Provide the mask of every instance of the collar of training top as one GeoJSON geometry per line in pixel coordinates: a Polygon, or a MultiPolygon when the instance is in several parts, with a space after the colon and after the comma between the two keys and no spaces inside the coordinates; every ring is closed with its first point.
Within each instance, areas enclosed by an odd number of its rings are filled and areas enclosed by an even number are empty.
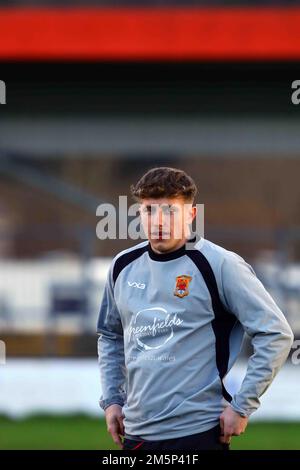
{"type": "Polygon", "coordinates": [[[197,240],[197,236],[195,235],[191,238],[187,239],[187,241],[185,244],[179,248],[170,252],[164,253],[156,253],[152,248],[150,242],[148,242],[148,253],[151,259],[157,261],[169,261],[178,258],[182,256],[186,253],[187,249],[186,248],[186,243],[191,243],[195,244],[197,240]]]}

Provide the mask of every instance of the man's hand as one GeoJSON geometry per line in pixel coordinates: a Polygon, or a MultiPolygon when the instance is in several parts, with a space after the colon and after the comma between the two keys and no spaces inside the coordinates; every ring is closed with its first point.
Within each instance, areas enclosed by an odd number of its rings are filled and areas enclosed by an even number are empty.
{"type": "Polygon", "coordinates": [[[237,436],[243,433],[248,423],[248,418],[242,416],[234,410],[231,406],[227,406],[224,410],[220,416],[220,421],[221,433],[220,442],[225,443],[230,443],[231,436],[237,436]]]}
{"type": "Polygon", "coordinates": [[[106,408],[105,413],[107,428],[108,432],[110,433],[112,437],[114,442],[122,448],[123,444],[121,440],[120,435],[124,435],[124,428],[123,421],[124,415],[122,412],[122,406],[117,404],[112,404],[106,408]]]}

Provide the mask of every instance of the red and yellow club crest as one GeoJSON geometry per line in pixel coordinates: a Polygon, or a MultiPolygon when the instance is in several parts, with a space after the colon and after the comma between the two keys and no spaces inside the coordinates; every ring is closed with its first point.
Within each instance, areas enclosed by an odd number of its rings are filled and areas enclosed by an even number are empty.
{"type": "Polygon", "coordinates": [[[189,290],[188,288],[190,280],[191,282],[192,276],[186,275],[181,275],[176,277],[176,284],[174,292],[174,296],[175,295],[181,298],[188,295],[189,294],[189,290]]]}

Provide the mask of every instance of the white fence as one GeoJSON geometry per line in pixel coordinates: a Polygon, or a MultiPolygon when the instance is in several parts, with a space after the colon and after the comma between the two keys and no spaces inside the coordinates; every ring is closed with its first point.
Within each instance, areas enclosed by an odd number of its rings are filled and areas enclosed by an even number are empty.
{"type": "MultiPolygon", "coordinates": [[[[8,359],[6,365],[0,366],[0,414],[4,414],[14,418],[18,418],[38,413],[65,414],[83,413],[92,416],[102,416],[103,412],[98,405],[98,401],[101,390],[97,359],[64,360],[54,359],[38,360],[24,360],[8,359]]],[[[279,373],[270,387],[262,397],[260,409],[252,415],[251,420],[287,420],[296,421],[300,420],[300,407],[299,398],[300,394],[299,365],[293,365],[289,360],[279,373]]],[[[237,391],[245,373],[245,362],[236,364],[226,379],[227,388],[232,393],[237,391]]]]}

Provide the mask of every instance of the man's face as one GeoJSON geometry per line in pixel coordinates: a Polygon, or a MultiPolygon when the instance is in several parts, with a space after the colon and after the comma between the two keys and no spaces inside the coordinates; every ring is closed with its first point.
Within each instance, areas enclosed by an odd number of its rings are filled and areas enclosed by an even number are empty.
{"type": "Polygon", "coordinates": [[[190,233],[189,226],[196,214],[196,207],[192,207],[192,202],[188,201],[181,197],[164,198],[153,199],[155,198],[146,198],[141,200],[140,209],[141,221],[145,232],[154,251],[161,252],[166,252],[171,251],[182,245],[183,241],[188,237],[190,233]]]}

